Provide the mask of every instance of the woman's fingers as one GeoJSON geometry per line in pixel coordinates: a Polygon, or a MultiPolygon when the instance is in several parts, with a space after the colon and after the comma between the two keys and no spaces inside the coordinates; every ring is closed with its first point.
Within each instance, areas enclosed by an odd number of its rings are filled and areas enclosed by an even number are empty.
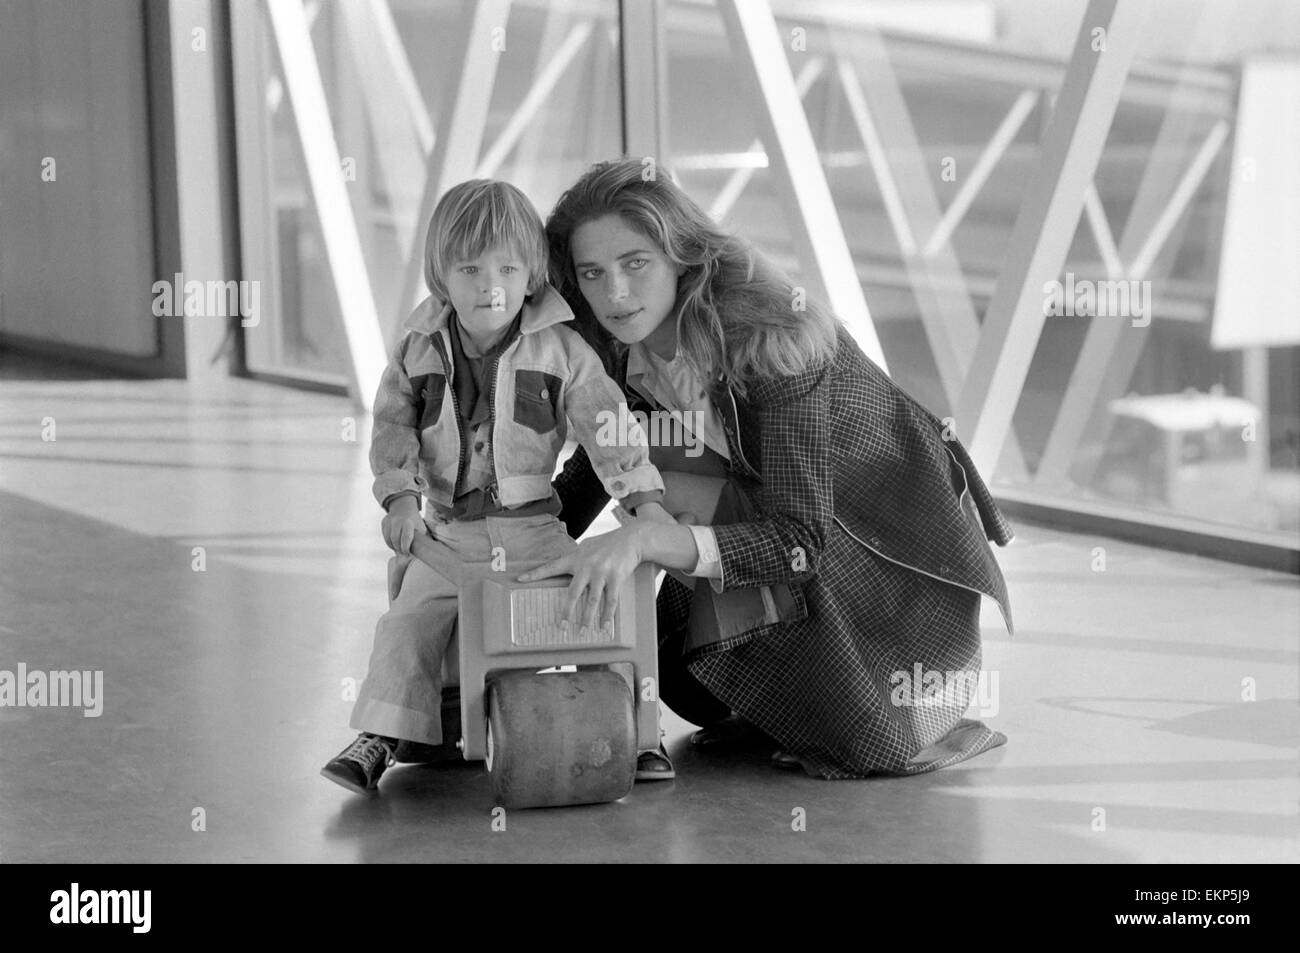
{"type": "Polygon", "coordinates": [[[570,624],[576,626],[579,620],[579,614],[582,608],[588,584],[585,574],[575,575],[569,586],[564,616],[565,620],[570,624]]]}
{"type": "Polygon", "coordinates": [[[639,558],[630,561],[626,552],[629,537],[625,531],[616,531],[581,543],[571,552],[517,576],[517,582],[526,583],[566,574],[572,577],[566,592],[562,617],[570,627],[602,627],[613,620],[618,605],[620,590],[639,558]]]}
{"type": "Polygon", "coordinates": [[[588,587],[585,607],[582,616],[582,628],[595,628],[602,601],[606,590],[604,580],[598,578],[588,587]]]}
{"type": "Polygon", "coordinates": [[[602,577],[596,577],[589,581],[580,583],[576,580],[570,587],[570,595],[566,606],[565,619],[573,625],[595,629],[612,623],[619,603],[619,591],[613,580],[602,577]]]}
{"type": "Polygon", "coordinates": [[[607,587],[605,591],[604,605],[604,609],[601,615],[601,627],[603,628],[608,624],[612,623],[618,603],[618,598],[619,594],[617,589],[613,587],[607,587]]]}
{"type": "Polygon", "coordinates": [[[515,577],[517,582],[530,582],[570,573],[571,567],[568,556],[562,556],[515,577]]]}

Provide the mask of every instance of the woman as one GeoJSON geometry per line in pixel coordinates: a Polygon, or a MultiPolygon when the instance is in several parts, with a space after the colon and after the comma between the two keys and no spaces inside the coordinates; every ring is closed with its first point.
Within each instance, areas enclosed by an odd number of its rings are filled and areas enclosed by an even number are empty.
{"type": "MultiPolygon", "coordinates": [[[[680,716],[720,732],[733,712],[778,742],[777,764],[827,778],[923,773],[1005,743],[1004,736],[962,716],[972,699],[981,656],[978,620],[981,594],[996,600],[1011,628],[1006,585],[987,540],[1005,545],[1013,536],[962,445],[863,354],[846,329],[818,305],[808,302],[750,244],[724,233],[665,175],[645,177],[640,160],[626,159],[596,165],[561,197],[547,224],[554,280],[634,408],[675,412],[709,451],[728,487],[711,528],[636,521],[581,543],[577,550],[521,578],[571,573],[570,614],[585,606],[584,621],[613,615],[611,598],[640,562],[649,561],[699,578],[693,589],[668,576],[658,596],[661,699],[680,716]]],[[[581,449],[556,481],[569,534],[579,537],[608,500],[581,449]]]]}

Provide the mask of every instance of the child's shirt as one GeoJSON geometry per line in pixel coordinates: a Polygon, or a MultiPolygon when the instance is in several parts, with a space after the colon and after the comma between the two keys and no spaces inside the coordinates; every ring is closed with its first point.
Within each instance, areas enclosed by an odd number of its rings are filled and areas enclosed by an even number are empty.
{"type": "Polygon", "coordinates": [[[570,423],[609,495],[629,509],[662,499],[663,481],[650,461],[645,436],[628,414],[621,390],[605,373],[599,358],[574,329],[564,326],[573,314],[555,289],[548,286],[527,302],[500,344],[479,359],[468,353],[452,307],[427,298],[405,323],[409,332],[397,346],[382,379],[375,403],[371,455],[375,496],[385,507],[398,495],[417,494],[427,497],[442,515],[457,519],[558,513],[559,506],[550,483],[570,423]]]}
{"type": "Polygon", "coordinates": [[[448,324],[454,371],[453,380],[460,420],[462,473],[451,507],[432,504],[442,518],[454,520],[472,520],[487,516],[522,517],[546,514],[558,515],[562,504],[553,490],[547,499],[530,502],[514,508],[505,508],[496,497],[492,458],[493,414],[491,404],[491,377],[494,362],[508,349],[520,332],[522,310],[498,343],[485,353],[475,352],[472,340],[461,326],[459,318],[453,314],[448,324]]]}

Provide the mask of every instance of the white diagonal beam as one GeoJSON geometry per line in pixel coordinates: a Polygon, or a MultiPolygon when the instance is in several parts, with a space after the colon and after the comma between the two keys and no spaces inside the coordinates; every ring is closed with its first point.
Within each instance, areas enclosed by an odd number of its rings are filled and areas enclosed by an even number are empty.
{"type": "Polygon", "coordinates": [[[324,245],[328,267],[348,342],[354,398],[369,411],[386,361],[386,353],[362,247],[341,171],[341,163],[305,11],[300,0],[268,0],[267,12],[293,118],[295,140],[306,175],[310,205],[324,245]]]}
{"type": "MultiPolygon", "coordinates": [[[[1198,65],[1221,50],[1223,33],[1241,28],[1242,10],[1218,4],[1194,8],[1198,22],[1171,84],[1164,88],[1164,116],[1133,199],[1119,244],[1121,262],[1143,265],[1141,279],[1162,278],[1172,265],[1167,257],[1158,267],[1155,255],[1141,253],[1149,241],[1154,224],[1167,215],[1171,198],[1170,183],[1174,182],[1206,114],[1215,114],[1222,108],[1213,98],[1202,93],[1205,71],[1198,65]]],[[[1131,327],[1126,321],[1091,321],[1034,478],[1041,485],[1064,484],[1074,462],[1082,484],[1090,481],[1095,461],[1087,454],[1076,457],[1079,447],[1104,443],[1113,418],[1109,411],[1110,401],[1126,392],[1150,333],[1150,327],[1131,327]]],[[[1269,14],[1264,9],[1254,11],[1257,27],[1269,14]]]]}
{"type": "MultiPolygon", "coordinates": [[[[1105,437],[1109,402],[1127,387],[1149,332],[1149,327],[1131,327],[1123,320],[1092,320],[1065,391],[1034,480],[1041,485],[1064,484],[1077,449],[1088,433],[1105,437]],[[1128,336],[1127,347],[1119,349],[1119,341],[1128,336]]],[[[1202,144],[1144,238],[1141,232],[1147,228],[1147,204],[1136,200],[1120,244],[1133,255],[1133,262],[1121,277],[1145,281],[1173,229],[1204,180],[1227,135],[1227,122],[1219,120],[1202,144]]],[[[1164,185],[1170,172],[1169,149],[1188,117],[1183,116],[1168,127],[1170,135],[1160,135],[1139,191],[1139,199],[1150,189],[1164,185]]],[[[1088,472],[1080,475],[1086,483],[1093,469],[1087,460],[1082,463],[1088,472]]]]}
{"type": "MultiPolygon", "coordinates": [[[[853,57],[851,67],[845,59],[838,73],[859,134],[869,151],[883,197],[899,208],[890,218],[903,253],[901,257],[936,369],[942,394],[942,406],[935,405],[940,413],[953,416],[958,435],[964,439],[968,422],[957,413],[957,402],[979,334],[979,323],[966,278],[951,243],[943,243],[932,256],[919,255],[913,235],[932,234],[941,221],[941,209],[928,164],[882,36],[872,29],[855,36],[853,44],[837,40],[839,54],[853,57]]],[[[1002,461],[1004,471],[1018,478],[1025,473],[1023,457],[1013,434],[1002,461]]]]}
{"type": "Polygon", "coordinates": [[[1136,279],[1144,278],[1165,245],[1175,225],[1182,216],[1203,182],[1225,141],[1230,130],[1226,120],[1218,120],[1204,140],[1186,171],[1179,181],[1165,208],[1157,219],[1129,267],[1130,277],[1136,279]]]}
{"type": "Polygon", "coordinates": [[[886,212],[905,258],[916,255],[918,244],[912,232],[879,132],[867,108],[866,99],[851,62],[840,59],[837,70],[851,114],[867,152],[869,162],[876,177],[886,212]]]}
{"type": "Polygon", "coordinates": [[[971,169],[923,249],[925,257],[932,257],[947,243],[1004,153],[1039,100],[1039,91],[1030,89],[1021,92],[971,169]]]}
{"type": "Polygon", "coordinates": [[[494,176],[525,130],[590,36],[593,25],[588,20],[575,26],[555,52],[544,51],[547,61],[545,66],[536,78],[530,91],[516,109],[500,134],[479,163],[477,175],[486,178],[494,176]]]}
{"type": "Polygon", "coordinates": [[[959,404],[959,413],[974,422],[968,447],[978,468],[991,474],[1007,436],[1045,320],[1042,288],[1060,274],[1081,215],[1085,192],[1093,179],[1139,38],[1139,28],[1146,12],[1145,0],[1091,0],[1084,14],[1066,75],[1044,139],[1038,164],[1030,181],[1009,242],[1008,263],[992,299],[959,404]]]}
{"type": "Polygon", "coordinates": [[[461,52],[457,81],[450,108],[443,111],[433,150],[428,159],[423,189],[416,217],[416,234],[404,272],[402,291],[399,297],[399,326],[424,295],[421,289],[424,253],[423,230],[440,196],[453,185],[473,177],[479,158],[500,55],[494,47],[494,29],[505,27],[510,11],[510,0],[482,0],[475,4],[461,52]]]}
{"type": "Polygon", "coordinates": [[[818,155],[772,11],[767,3],[723,0],[718,4],[739,65],[745,74],[745,87],[754,91],[760,130],[776,175],[777,189],[784,200],[800,245],[807,251],[813,275],[820,280],[830,307],[841,318],[867,355],[885,370],[886,362],[818,155]]]}
{"type": "MultiPolygon", "coordinates": [[[[710,206],[710,216],[716,220],[720,220],[726,217],[756,172],[756,166],[741,166],[732,172],[710,206]]],[[[826,63],[822,57],[812,57],[802,67],[795,81],[797,93],[802,101],[821,74],[826,63]]],[[[762,150],[762,141],[757,139],[751,142],[746,151],[753,152],[762,150]]]]}
{"type": "Polygon", "coordinates": [[[375,144],[376,159],[391,202],[397,245],[404,255],[409,254],[418,228],[415,216],[427,158],[436,140],[428,111],[386,0],[349,0],[338,5],[375,144]]]}
{"type": "MultiPolygon", "coordinates": [[[[537,194],[535,186],[538,180],[546,145],[557,141],[556,116],[546,113],[539,121],[533,122],[523,131],[514,149],[510,181],[531,198],[537,194]]],[[[553,50],[568,33],[572,16],[567,9],[547,3],[542,14],[543,20],[538,42],[538,52],[553,50]]],[[[576,88],[578,68],[567,71],[569,89],[560,92],[564,84],[557,84],[555,94],[561,102],[576,102],[576,93],[566,98],[565,94],[576,88]]],[[[534,62],[532,84],[536,85],[547,67],[547,57],[539,54],[534,62]]],[[[567,143],[566,133],[559,133],[560,141],[567,143]]],[[[573,118],[589,121],[589,117],[582,115],[573,118]]]]}
{"type": "Polygon", "coordinates": [[[1109,278],[1120,278],[1124,269],[1115,241],[1096,186],[1094,182],[1089,185],[1084,197],[1084,212],[1097,244],[1098,250],[1109,278]]]}

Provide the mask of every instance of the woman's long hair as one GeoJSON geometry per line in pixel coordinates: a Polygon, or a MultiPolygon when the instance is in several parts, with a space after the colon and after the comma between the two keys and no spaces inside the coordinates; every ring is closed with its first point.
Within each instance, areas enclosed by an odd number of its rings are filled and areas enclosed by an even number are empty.
{"type": "Polygon", "coordinates": [[[655,243],[676,266],[686,269],[678,279],[675,311],[681,352],[707,381],[720,370],[742,396],[752,380],[796,374],[830,359],[836,346],[836,321],[829,312],[796,287],[751,244],[720,229],[668,176],[663,168],[633,157],[596,164],[562,195],[546,224],[552,280],[574,311],[580,330],[611,368],[625,348],[599,324],[583,296],[573,267],[571,236],[581,224],[612,214],[655,243]]]}

